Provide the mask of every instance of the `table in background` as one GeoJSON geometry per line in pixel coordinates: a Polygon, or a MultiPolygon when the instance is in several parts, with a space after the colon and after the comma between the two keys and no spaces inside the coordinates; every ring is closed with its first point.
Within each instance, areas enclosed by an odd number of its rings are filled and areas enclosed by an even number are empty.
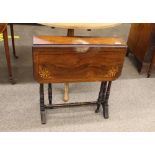
{"type": "MultiPolygon", "coordinates": [[[[0,23],[0,33],[4,34],[3,35],[4,43],[5,52],[7,63],[9,78],[10,81],[13,85],[15,82],[13,78],[11,63],[9,50],[8,37],[7,27],[7,23],[0,23]]],[[[13,52],[15,58],[18,58],[16,55],[15,49],[14,38],[13,24],[10,24],[11,36],[12,40],[13,52]]]]}

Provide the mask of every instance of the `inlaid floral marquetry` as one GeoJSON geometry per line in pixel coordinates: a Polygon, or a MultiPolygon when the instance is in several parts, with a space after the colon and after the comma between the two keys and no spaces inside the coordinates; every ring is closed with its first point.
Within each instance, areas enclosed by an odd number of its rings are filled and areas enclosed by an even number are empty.
{"type": "Polygon", "coordinates": [[[44,66],[39,66],[39,76],[44,79],[50,79],[51,78],[51,74],[49,70],[44,66]]]}
{"type": "MultiPolygon", "coordinates": [[[[40,64],[39,69],[39,75],[41,78],[46,80],[52,78],[51,73],[46,66],[41,66],[40,64]]],[[[119,71],[119,67],[117,66],[112,66],[110,70],[109,68],[108,71],[104,76],[106,78],[112,78],[116,76],[119,71]]]]}
{"type": "Polygon", "coordinates": [[[118,66],[114,66],[108,71],[107,75],[106,73],[104,77],[106,78],[110,78],[115,77],[119,70],[119,67],[118,66]]]}

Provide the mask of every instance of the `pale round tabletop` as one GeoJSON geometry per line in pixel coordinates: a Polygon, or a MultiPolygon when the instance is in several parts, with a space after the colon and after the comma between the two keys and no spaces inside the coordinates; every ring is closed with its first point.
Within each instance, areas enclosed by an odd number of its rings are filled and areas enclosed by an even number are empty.
{"type": "Polygon", "coordinates": [[[40,24],[52,27],[62,28],[71,29],[101,29],[113,27],[122,24],[120,23],[40,23],[40,24]]]}

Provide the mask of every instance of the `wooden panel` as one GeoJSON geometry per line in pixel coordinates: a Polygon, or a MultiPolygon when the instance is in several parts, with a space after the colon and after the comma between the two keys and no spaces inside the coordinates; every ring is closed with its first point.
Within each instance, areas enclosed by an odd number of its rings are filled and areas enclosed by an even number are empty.
{"type": "Polygon", "coordinates": [[[80,47],[76,45],[76,49],[75,47],[33,47],[34,75],[35,79],[40,83],[50,83],[48,82],[57,83],[72,82],[105,81],[109,81],[114,80],[120,76],[124,60],[124,58],[126,51],[126,46],[118,47],[103,47],[105,46],[94,47],[88,46],[84,47],[80,47]]]}
{"type": "Polygon", "coordinates": [[[155,28],[155,24],[147,23],[143,24],[145,23],[138,23],[136,24],[131,24],[131,27],[129,35],[127,44],[128,44],[129,49],[133,52],[137,59],[141,62],[145,61],[149,61],[151,60],[151,56],[149,51],[148,53],[149,47],[151,45],[152,35],[153,29],[155,28]]]}
{"type": "Polygon", "coordinates": [[[46,45],[61,44],[59,45],[64,44],[62,45],[67,44],[67,45],[70,44],[93,44],[97,45],[100,44],[115,45],[119,45],[123,46],[122,45],[126,46],[126,43],[120,38],[112,37],[114,38],[110,37],[104,37],[106,38],[100,37],[71,37],[55,36],[34,36],[33,39],[33,45],[46,45]]]}

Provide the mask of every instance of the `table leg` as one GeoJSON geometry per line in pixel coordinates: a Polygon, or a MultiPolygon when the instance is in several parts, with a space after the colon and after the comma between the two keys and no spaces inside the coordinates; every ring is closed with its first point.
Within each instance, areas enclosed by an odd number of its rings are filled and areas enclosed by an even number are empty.
{"type": "Polygon", "coordinates": [[[104,101],[105,100],[105,96],[107,85],[107,81],[105,81],[101,82],[101,84],[98,98],[97,103],[97,107],[95,111],[97,113],[98,113],[101,105],[104,101]]]}
{"type": "Polygon", "coordinates": [[[16,54],[15,46],[14,37],[14,33],[13,24],[11,22],[10,26],[11,36],[12,41],[13,53],[14,56],[17,60],[18,56],[16,54]]]}
{"type": "Polygon", "coordinates": [[[40,84],[40,110],[41,118],[41,122],[42,124],[46,124],[46,112],[44,102],[44,85],[42,84],[40,84]]]}
{"type": "MultiPolygon", "coordinates": [[[[65,83],[64,86],[64,99],[63,97],[64,102],[67,102],[69,99],[69,83],[65,83]]],[[[67,34],[68,37],[73,37],[74,35],[74,29],[68,29],[67,34]]]]}
{"type": "Polygon", "coordinates": [[[69,83],[64,83],[64,100],[66,103],[69,99],[69,83]]]}
{"type": "Polygon", "coordinates": [[[48,94],[49,104],[52,105],[52,84],[50,82],[48,85],[48,94]]]}
{"type": "Polygon", "coordinates": [[[103,110],[103,114],[104,118],[107,118],[105,119],[109,118],[109,109],[108,100],[109,98],[111,85],[112,81],[109,81],[108,83],[107,90],[105,95],[105,99],[103,103],[102,104],[103,110]]]}
{"type": "Polygon", "coordinates": [[[74,35],[74,29],[68,29],[67,34],[68,37],[73,37],[74,35]]]}
{"type": "Polygon", "coordinates": [[[12,72],[11,63],[9,49],[8,38],[7,27],[3,32],[4,44],[5,52],[7,63],[9,78],[10,82],[13,84],[15,84],[15,80],[14,82],[12,72]]]}

